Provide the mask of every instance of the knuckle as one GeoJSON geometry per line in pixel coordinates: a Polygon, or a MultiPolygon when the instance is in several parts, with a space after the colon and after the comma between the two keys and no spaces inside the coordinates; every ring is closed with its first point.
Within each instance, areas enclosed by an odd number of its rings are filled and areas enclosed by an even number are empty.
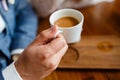
{"type": "Polygon", "coordinates": [[[53,51],[48,47],[45,47],[44,45],[44,52],[41,56],[41,59],[44,60],[45,60],[51,57],[53,55],[51,55],[53,51]]]}
{"type": "Polygon", "coordinates": [[[66,41],[63,39],[61,39],[61,45],[65,46],[66,45],[67,45],[66,41]]]}
{"type": "Polygon", "coordinates": [[[49,30],[45,30],[41,32],[41,36],[44,38],[49,38],[51,34],[50,34],[49,30]]]}
{"type": "Polygon", "coordinates": [[[46,69],[50,69],[54,70],[56,68],[56,64],[53,62],[49,62],[49,63],[45,65],[46,69]]]}
{"type": "Polygon", "coordinates": [[[40,36],[44,37],[42,38],[46,37],[46,32],[44,31],[43,30],[40,34],[40,36]]]}
{"type": "Polygon", "coordinates": [[[46,60],[49,56],[49,55],[50,54],[47,53],[43,54],[41,58],[42,60],[46,60]]]}

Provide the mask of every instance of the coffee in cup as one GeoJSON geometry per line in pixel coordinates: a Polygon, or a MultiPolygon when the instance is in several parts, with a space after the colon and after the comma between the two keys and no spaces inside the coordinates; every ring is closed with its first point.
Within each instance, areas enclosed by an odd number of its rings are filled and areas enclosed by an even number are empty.
{"type": "Polygon", "coordinates": [[[49,17],[51,18],[49,18],[51,26],[54,26],[55,25],[59,27],[59,30],[63,32],[64,33],[62,33],[65,38],[68,44],[69,43],[75,43],[80,41],[81,37],[81,33],[83,29],[82,29],[84,18],[83,14],[79,11],[74,9],[61,9],[56,11],[49,17]]]}
{"type": "Polygon", "coordinates": [[[64,17],[59,19],[56,21],[55,21],[54,25],[56,25],[60,27],[65,28],[72,27],[78,24],[79,23],[78,20],[72,17],[64,17]]]}

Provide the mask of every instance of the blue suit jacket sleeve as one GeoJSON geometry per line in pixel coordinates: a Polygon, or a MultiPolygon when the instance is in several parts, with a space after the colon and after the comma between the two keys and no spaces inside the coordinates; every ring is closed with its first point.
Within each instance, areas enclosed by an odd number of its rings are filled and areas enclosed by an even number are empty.
{"type": "Polygon", "coordinates": [[[31,43],[35,37],[37,32],[37,26],[38,22],[37,17],[33,10],[31,6],[27,1],[28,0],[16,0],[15,8],[16,18],[16,24],[14,33],[12,42],[11,46],[11,50],[21,48],[23,49],[31,43]]]}
{"type": "Polygon", "coordinates": [[[4,80],[2,74],[2,70],[1,72],[2,68],[2,64],[0,62],[0,80],[4,80]]]}
{"type": "Polygon", "coordinates": [[[0,80],[4,80],[2,74],[1,70],[0,73],[0,80]]]}

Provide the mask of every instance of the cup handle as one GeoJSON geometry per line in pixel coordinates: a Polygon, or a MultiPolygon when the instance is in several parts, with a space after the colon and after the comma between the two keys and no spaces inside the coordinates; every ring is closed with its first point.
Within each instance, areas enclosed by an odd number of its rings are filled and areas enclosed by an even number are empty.
{"type": "Polygon", "coordinates": [[[57,38],[55,37],[60,33],[64,33],[62,32],[64,31],[58,30],[54,36],[53,38],[57,38]]]}

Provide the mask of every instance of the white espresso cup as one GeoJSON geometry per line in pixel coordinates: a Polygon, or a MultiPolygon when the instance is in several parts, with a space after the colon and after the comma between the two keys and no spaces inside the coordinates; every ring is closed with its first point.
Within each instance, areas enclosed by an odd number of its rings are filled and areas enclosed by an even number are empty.
{"type": "Polygon", "coordinates": [[[78,22],[78,24],[74,26],[65,28],[58,26],[60,31],[62,31],[62,33],[64,37],[68,44],[69,43],[75,43],[80,41],[81,37],[81,33],[83,29],[82,29],[84,18],[83,14],[79,11],[74,9],[61,9],[56,11],[52,14],[51,15],[49,19],[51,26],[55,25],[55,22],[59,19],[65,17],[71,17],[77,20],[78,22]]]}

